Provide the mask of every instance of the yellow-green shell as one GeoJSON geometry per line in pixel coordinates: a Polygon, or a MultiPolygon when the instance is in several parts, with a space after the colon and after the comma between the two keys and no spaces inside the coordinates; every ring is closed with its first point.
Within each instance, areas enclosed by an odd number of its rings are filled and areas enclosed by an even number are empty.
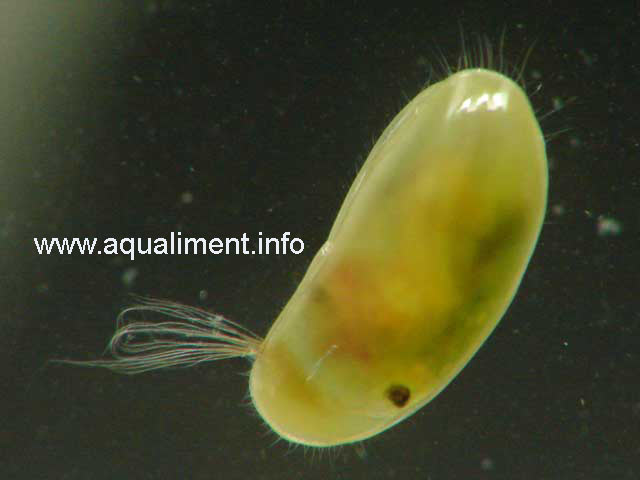
{"type": "Polygon", "coordinates": [[[545,211],[547,191],[547,166],[543,136],[525,92],[514,82],[498,72],[471,68],[452,75],[421,92],[392,121],[374,147],[348,193],[325,244],[316,255],[300,285],[275,322],[258,353],[251,372],[250,387],[254,405],[273,430],[290,441],[319,447],[357,441],[375,435],[407,417],[435,397],[461,370],[493,330],[513,298],[535,246],[545,211]]]}

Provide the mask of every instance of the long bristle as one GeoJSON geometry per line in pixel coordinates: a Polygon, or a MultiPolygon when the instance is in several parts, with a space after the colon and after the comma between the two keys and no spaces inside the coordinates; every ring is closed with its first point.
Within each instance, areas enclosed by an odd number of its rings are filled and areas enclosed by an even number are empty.
{"type": "Polygon", "coordinates": [[[127,308],[121,312],[117,319],[117,328],[105,350],[111,354],[112,359],[83,361],[67,360],[55,360],[56,362],[89,367],[102,367],[119,373],[134,374],[165,368],[188,367],[204,362],[236,357],[255,357],[262,342],[261,338],[242,326],[223,317],[198,308],[184,305],[170,301],[142,298],[139,304],[127,308]],[[165,318],[162,322],[153,320],[155,314],[165,318]],[[146,319],[147,314],[151,314],[151,320],[146,319]]]}

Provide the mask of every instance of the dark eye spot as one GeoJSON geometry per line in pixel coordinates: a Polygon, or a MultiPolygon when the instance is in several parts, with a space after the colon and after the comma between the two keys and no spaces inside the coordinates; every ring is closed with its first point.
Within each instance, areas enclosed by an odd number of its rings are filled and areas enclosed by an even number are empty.
{"type": "Polygon", "coordinates": [[[402,407],[406,405],[410,398],[410,390],[406,386],[400,385],[392,385],[387,389],[386,394],[387,398],[397,407],[402,407]]]}

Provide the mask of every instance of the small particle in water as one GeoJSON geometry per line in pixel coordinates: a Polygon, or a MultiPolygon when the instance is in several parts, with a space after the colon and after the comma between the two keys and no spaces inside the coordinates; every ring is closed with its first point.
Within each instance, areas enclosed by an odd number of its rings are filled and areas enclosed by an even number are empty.
{"type": "Polygon", "coordinates": [[[552,101],[553,109],[554,110],[561,110],[564,106],[564,102],[561,98],[557,97],[554,97],[552,101]]]}
{"type": "Polygon", "coordinates": [[[611,217],[600,215],[597,220],[597,232],[599,236],[615,236],[620,234],[622,230],[622,226],[619,221],[611,217]]]}
{"type": "Polygon", "coordinates": [[[578,53],[582,59],[583,63],[587,66],[592,66],[594,62],[594,57],[586,52],[582,49],[578,49],[578,53]]]}
{"type": "Polygon", "coordinates": [[[566,209],[564,205],[560,204],[557,204],[552,206],[551,210],[553,215],[558,216],[563,216],[566,211],[566,209]]]}
{"type": "Polygon", "coordinates": [[[191,204],[193,201],[194,197],[192,193],[188,191],[182,193],[180,199],[181,199],[181,203],[186,204],[191,204]]]}
{"type": "Polygon", "coordinates": [[[208,297],[208,291],[204,289],[203,289],[199,291],[198,296],[199,300],[202,301],[206,300],[208,297]]]}
{"type": "Polygon", "coordinates": [[[582,141],[578,138],[574,136],[572,136],[569,140],[570,145],[571,147],[576,148],[580,147],[582,145],[582,141]]]}
{"type": "Polygon", "coordinates": [[[481,460],[481,469],[485,471],[493,470],[494,466],[494,462],[491,458],[487,457],[481,460]]]}
{"type": "Polygon", "coordinates": [[[127,268],[123,273],[121,278],[124,285],[128,288],[132,287],[139,273],[138,269],[133,267],[129,268],[127,268]]]}

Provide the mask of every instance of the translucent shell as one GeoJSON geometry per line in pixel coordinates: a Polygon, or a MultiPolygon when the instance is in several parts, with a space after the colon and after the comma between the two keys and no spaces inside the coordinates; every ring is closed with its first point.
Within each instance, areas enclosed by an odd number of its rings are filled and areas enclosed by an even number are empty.
{"type": "Polygon", "coordinates": [[[454,74],[424,90],[400,112],[382,134],[354,182],[338,214],[327,240],[315,257],[301,283],[260,346],[250,376],[250,392],[255,407],[273,430],[290,441],[315,446],[329,446],[361,440],[383,431],[415,412],[436,396],[467,363],[495,327],[514,296],[534,248],[544,216],[547,192],[547,166],[543,136],[525,92],[514,82],[498,72],[482,69],[467,69],[454,74]]]}

